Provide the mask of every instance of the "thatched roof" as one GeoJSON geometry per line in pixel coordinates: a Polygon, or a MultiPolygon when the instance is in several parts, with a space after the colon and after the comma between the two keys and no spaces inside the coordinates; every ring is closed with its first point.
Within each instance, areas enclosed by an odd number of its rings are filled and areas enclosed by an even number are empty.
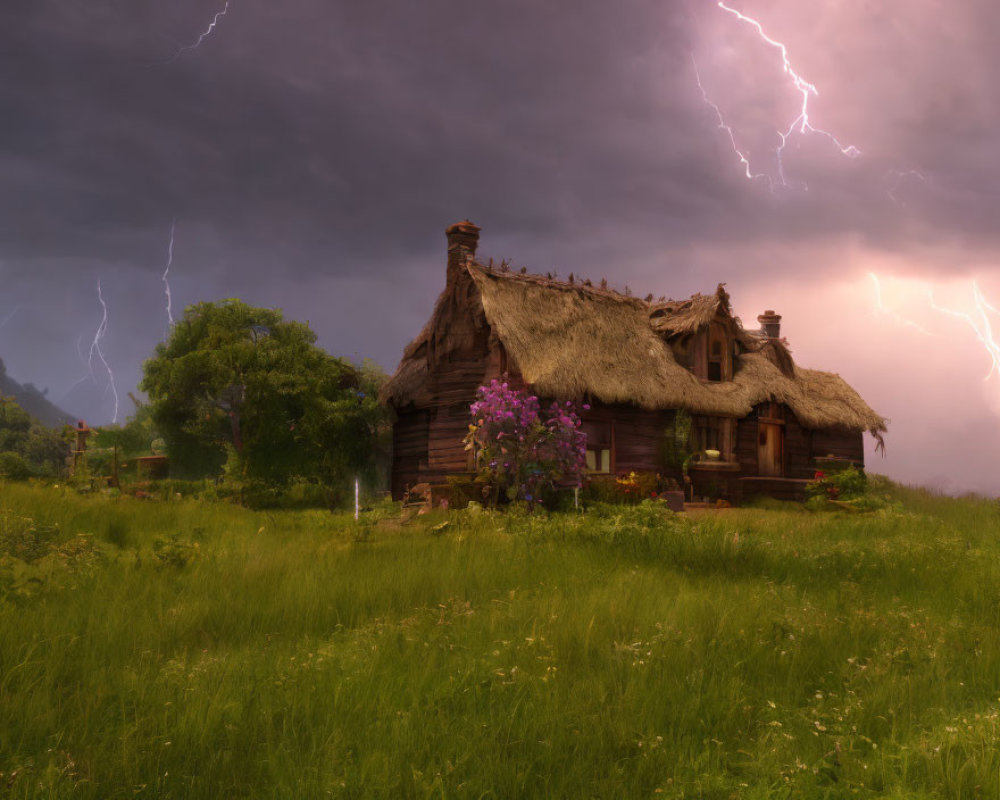
{"type": "MultiPolygon", "coordinates": [[[[668,341],[674,335],[692,332],[715,317],[720,308],[731,315],[728,296],[721,285],[713,295],[697,295],[686,300],[653,303],[605,289],[492,269],[470,260],[466,266],[479,290],[487,320],[526,382],[541,396],[569,398],[589,396],[608,404],[630,404],[646,408],[684,408],[693,413],[742,417],[750,414],[756,404],[771,400],[787,404],[806,428],[841,427],[881,434],[887,425],[839,375],[795,366],[785,344],[746,330],[734,319],[741,354],[734,359],[733,381],[704,383],[676,361],[668,341]]],[[[432,327],[431,322],[406,349],[400,367],[382,392],[384,399],[398,406],[417,399],[427,377],[426,362],[419,354],[432,327]]]]}
{"type": "Polygon", "coordinates": [[[720,284],[716,292],[710,295],[696,294],[686,300],[668,300],[648,305],[648,314],[650,325],[655,331],[669,337],[675,335],[695,332],[703,325],[713,321],[720,309],[731,315],[729,296],[724,289],[724,285],[720,284]]]}

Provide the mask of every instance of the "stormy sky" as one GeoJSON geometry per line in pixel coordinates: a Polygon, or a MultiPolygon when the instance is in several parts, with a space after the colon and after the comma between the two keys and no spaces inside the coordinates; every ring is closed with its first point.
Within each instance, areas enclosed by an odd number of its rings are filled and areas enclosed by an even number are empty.
{"type": "Polygon", "coordinates": [[[102,363],[85,364],[102,316],[98,280],[110,314],[102,349],[116,376],[123,420],[146,358],[168,330],[163,275],[172,223],[175,233],[170,282],[175,316],[189,303],[235,296],[309,322],[328,352],[352,358],[372,357],[390,373],[444,284],[444,227],[467,216],[483,228],[479,255],[506,258],[533,271],[581,275],[644,294],[679,297],[727,283],[737,313],[751,327],[765,307],[777,309],[797,363],[841,373],[889,423],[887,458],[867,455],[874,471],[948,490],[1000,494],[1000,376],[991,375],[990,337],[999,333],[1000,290],[1000,138],[999,50],[993,44],[1000,8],[987,0],[730,0],[729,6],[761,21],[768,36],[785,44],[792,69],[817,89],[809,98],[810,123],[862,152],[851,159],[826,135],[792,132],[779,165],[775,151],[803,102],[775,47],[713,0],[529,1],[459,3],[454,0],[235,0],[195,49],[225,0],[4,0],[0,15],[0,354],[13,378],[49,389],[48,398],[92,423],[110,422],[115,408],[102,363]],[[698,86],[698,77],[750,163],[751,180],[698,86]]]}

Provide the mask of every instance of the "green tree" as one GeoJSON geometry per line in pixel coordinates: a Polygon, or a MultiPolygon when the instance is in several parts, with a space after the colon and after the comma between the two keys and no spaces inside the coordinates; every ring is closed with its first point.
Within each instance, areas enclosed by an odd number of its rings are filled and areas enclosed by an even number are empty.
{"type": "Polygon", "coordinates": [[[159,436],[152,417],[153,409],[148,405],[139,405],[132,416],[122,425],[108,425],[97,428],[92,442],[94,448],[111,448],[117,446],[122,457],[129,458],[150,454],[153,441],[159,436]]]}
{"type": "Polygon", "coordinates": [[[141,388],[149,394],[153,423],[166,442],[174,474],[201,475],[217,473],[229,457],[228,469],[245,478],[282,486],[295,476],[327,483],[342,483],[359,473],[372,480],[375,471],[374,448],[385,417],[374,393],[363,391],[361,374],[348,362],[331,356],[315,346],[315,334],[303,323],[283,320],[280,310],[253,307],[232,298],[218,303],[202,303],[188,307],[166,342],[157,346],[154,356],[145,362],[141,388]]]}
{"type": "Polygon", "coordinates": [[[23,410],[13,398],[0,396],[0,453],[15,454],[4,463],[23,465],[5,470],[13,476],[16,471],[18,477],[25,477],[29,474],[48,476],[57,475],[62,469],[68,448],[59,432],[45,427],[23,410]]]}

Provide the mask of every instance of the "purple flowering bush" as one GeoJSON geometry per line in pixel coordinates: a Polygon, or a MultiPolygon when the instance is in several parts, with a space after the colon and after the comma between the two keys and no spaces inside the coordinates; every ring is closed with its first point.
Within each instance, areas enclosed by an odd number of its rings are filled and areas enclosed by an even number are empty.
{"type": "Polygon", "coordinates": [[[553,490],[557,482],[569,482],[580,486],[584,474],[586,435],[580,431],[580,420],[569,401],[562,405],[554,402],[543,412],[537,397],[512,388],[506,382],[495,380],[477,390],[477,401],[470,406],[473,420],[465,440],[466,450],[474,450],[479,478],[489,489],[489,500],[494,505],[502,499],[524,501],[533,506],[541,503],[553,490]]]}

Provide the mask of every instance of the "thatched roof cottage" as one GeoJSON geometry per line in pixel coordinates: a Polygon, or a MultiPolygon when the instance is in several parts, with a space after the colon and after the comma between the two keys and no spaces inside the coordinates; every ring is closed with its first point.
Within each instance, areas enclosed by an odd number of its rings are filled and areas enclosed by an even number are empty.
{"type": "Polygon", "coordinates": [[[396,409],[391,493],[398,498],[415,483],[442,484],[448,474],[465,472],[471,466],[462,443],[477,387],[501,375],[543,398],[589,403],[590,410],[582,413],[591,473],[677,469],[664,462],[663,442],[680,408],[691,414],[691,446],[697,454],[689,469],[695,493],[736,499],[758,493],[796,497],[825,459],[863,465],[863,432],[868,431],[881,446],[887,423],[838,375],[797,366],[780,334],[780,317],[771,310],[760,316],[761,330],[746,330],[734,315],[722,284],[714,293],[680,300],[642,299],[572,278],[562,281],[475,260],[480,228],[465,220],[449,227],[446,285],[426,326],[405,349],[399,367],[382,390],[382,400],[396,409]]]}

